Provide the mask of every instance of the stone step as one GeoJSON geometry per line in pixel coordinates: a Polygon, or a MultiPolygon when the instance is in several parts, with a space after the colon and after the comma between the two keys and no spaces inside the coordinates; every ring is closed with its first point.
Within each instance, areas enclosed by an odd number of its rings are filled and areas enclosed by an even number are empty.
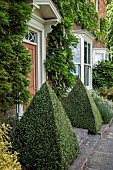
{"type": "Polygon", "coordinates": [[[88,135],[88,137],[84,140],[80,146],[80,152],[79,157],[75,160],[73,165],[68,169],[70,170],[84,170],[87,164],[88,159],[92,153],[94,149],[97,144],[98,140],[100,139],[100,135],[88,135]]]}
{"type": "Polygon", "coordinates": [[[86,129],[78,128],[74,127],[73,129],[77,137],[77,138],[79,145],[79,147],[88,136],[88,130],[86,129]]]}
{"type": "Polygon", "coordinates": [[[88,134],[88,130],[86,129],[77,128],[73,128],[74,132],[75,132],[79,143],[80,149],[80,153],[78,157],[74,162],[69,168],[68,170],[86,170],[88,160],[90,157],[99,140],[103,138],[104,134],[108,131],[109,127],[110,127],[109,124],[107,125],[102,125],[101,129],[99,130],[98,134],[94,135],[88,134]]]}

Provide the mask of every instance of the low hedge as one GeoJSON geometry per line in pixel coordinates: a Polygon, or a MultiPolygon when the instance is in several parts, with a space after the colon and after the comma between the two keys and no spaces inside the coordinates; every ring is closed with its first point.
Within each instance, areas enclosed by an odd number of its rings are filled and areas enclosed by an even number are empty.
{"type": "Polygon", "coordinates": [[[20,161],[22,165],[31,169],[36,170],[63,170],[67,169],[67,168],[77,156],[79,152],[77,139],[74,132],[73,132],[71,123],[66,114],[60,102],[55,94],[51,88],[45,83],[44,83],[41,88],[36,94],[33,99],[27,110],[17,124],[14,134],[13,141],[13,145],[14,149],[18,151],[20,154],[20,161]]]}
{"type": "Polygon", "coordinates": [[[92,93],[91,93],[94,100],[98,108],[98,110],[99,110],[104,124],[106,124],[110,123],[110,122],[113,117],[113,102],[103,98],[103,97],[99,95],[96,91],[92,91],[92,93]]]}
{"type": "Polygon", "coordinates": [[[88,91],[79,78],[76,78],[76,82],[75,85],[71,91],[68,96],[64,101],[63,104],[66,112],[70,120],[71,120],[72,126],[83,128],[87,128],[91,133],[97,133],[100,128],[102,121],[101,116],[95,103],[92,97],[89,93],[88,91]]]}

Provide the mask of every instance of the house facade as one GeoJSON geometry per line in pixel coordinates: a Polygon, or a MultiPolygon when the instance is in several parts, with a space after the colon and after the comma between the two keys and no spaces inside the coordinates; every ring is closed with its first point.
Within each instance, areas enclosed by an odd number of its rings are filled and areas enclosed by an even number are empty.
{"type": "MultiPolygon", "coordinates": [[[[29,25],[29,29],[28,34],[24,37],[23,42],[24,45],[27,50],[29,50],[32,61],[32,65],[31,72],[29,76],[30,84],[28,88],[29,89],[31,98],[33,97],[36,92],[37,91],[38,91],[41,86],[46,80],[46,72],[45,68],[44,63],[46,59],[46,40],[47,34],[51,32],[52,31],[51,27],[52,25],[56,25],[60,22],[61,18],[61,17],[54,3],[50,0],[28,0],[28,2],[32,7],[32,15],[31,19],[28,24],[29,25]]],[[[22,105],[18,105],[17,108],[17,112],[19,117],[21,117],[26,108],[26,107],[22,105]]]]}
{"type": "MultiPolygon", "coordinates": [[[[99,41],[96,40],[96,37],[86,30],[84,30],[80,29],[77,25],[74,25],[73,28],[72,32],[78,39],[78,43],[79,41],[77,48],[73,48],[74,59],[73,61],[76,67],[76,74],[74,75],[79,76],[79,77],[83,83],[88,89],[92,89],[92,67],[99,61],[104,60],[108,60],[108,50],[104,44],[99,41]]],[[[98,22],[100,26],[100,22],[101,18],[106,18],[106,14],[107,6],[108,3],[107,0],[92,0],[95,4],[96,11],[98,12],[99,18],[98,22]]]]}
{"type": "MultiPolygon", "coordinates": [[[[93,43],[93,54],[92,58],[93,56],[92,62],[93,60],[93,65],[98,63],[98,61],[104,60],[108,60],[108,50],[104,44],[103,44],[99,41],[94,40],[93,43]]],[[[106,14],[108,2],[108,0],[93,0],[94,4],[95,2],[96,8],[97,13],[98,11],[99,19],[99,26],[101,26],[101,19],[106,18],[106,14]]]]}
{"type": "MultiPolygon", "coordinates": [[[[28,89],[30,92],[31,97],[33,97],[36,92],[46,80],[46,72],[45,68],[44,63],[46,59],[46,38],[48,33],[52,31],[51,27],[52,25],[56,25],[61,21],[61,17],[55,5],[52,1],[53,0],[28,0],[28,2],[32,7],[32,17],[28,24],[29,26],[29,31],[27,35],[25,36],[23,41],[25,48],[29,50],[31,55],[32,61],[32,69],[29,77],[30,83],[30,87],[29,85],[28,89]]],[[[95,40],[95,37],[91,33],[86,30],[82,30],[74,25],[73,28],[72,32],[78,39],[79,44],[78,42],[77,48],[72,48],[73,53],[75,57],[74,57],[73,61],[76,67],[76,71],[75,76],[79,76],[82,81],[84,84],[88,89],[92,89],[92,68],[95,63],[99,60],[108,58],[107,57],[107,49],[105,45],[100,42],[95,40]]],[[[92,0],[95,4],[96,11],[98,11],[99,15],[99,20],[106,17],[106,14],[107,0],[92,0]]],[[[17,110],[19,117],[21,117],[26,108],[21,105],[17,105],[17,110]]]]}

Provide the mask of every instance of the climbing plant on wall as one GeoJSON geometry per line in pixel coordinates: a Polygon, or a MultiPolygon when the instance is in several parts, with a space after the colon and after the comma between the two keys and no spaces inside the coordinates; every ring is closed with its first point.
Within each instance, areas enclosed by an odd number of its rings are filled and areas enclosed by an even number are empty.
{"type": "Polygon", "coordinates": [[[57,6],[62,18],[60,25],[59,23],[55,28],[53,25],[53,31],[49,34],[47,52],[47,59],[45,63],[45,66],[48,73],[49,78],[52,82],[52,84],[53,88],[58,96],[60,96],[66,92],[67,90],[73,86],[75,82],[75,78],[72,72],[76,72],[76,69],[73,63],[73,56],[71,48],[72,46],[76,47],[77,43],[77,39],[71,33],[72,27],[74,23],[75,23],[83,29],[87,29],[88,31],[95,32],[98,26],[98,15],[95,9],[95,5],[89,0],[90,1],[82,0],[54,0],[54,2],[57,6]]]}
{"type": "Polygon", "coordinates": [[[80,26],[81,29],[85,29],[92,32],[92,33],[96,33],[97,32],[98,24],[98,13],[96,12],[96,8],[94,3],[90,0],[86,1],[87,0],[76,0],[75,3],[75,13],[74,11],[75,16],[75,20],[74,20],[76,24],[80,26]]]}
{"type": "Polygon", "coordinates": [[[113,0],[111,0],[111,2],[108,6],[107,10],[107,14],[108,26],[108,46],[110,50],[110,57],[113,62],[113,0]]]}
{"type": "Polygon", "coordinates": [[[103,44],[107,46],[108,44],[108,23],[107,18],[100,18],[100,22],[99,20],[100,24],[99,23],[100,27],[100,30],[97,31],[96,34],[97,39],[101,41],[103,44]]]}
{"type": "Polygon", "coordinates": [[[23,46],[22,41],[23,37],[27,31],[28,28],[27,23],[29,21],[31,14],[31,7],[21,0],[1,0],[0,3],[0,111],[2,111],[5,113],[8,111],[13,104],[17,104],[19,102],[26,102],[29,97],[29,93],[26,89],[26,86],[28,86],[29,82],[27,79],[30,69],[30,58],[28,52],[23,46]]]}

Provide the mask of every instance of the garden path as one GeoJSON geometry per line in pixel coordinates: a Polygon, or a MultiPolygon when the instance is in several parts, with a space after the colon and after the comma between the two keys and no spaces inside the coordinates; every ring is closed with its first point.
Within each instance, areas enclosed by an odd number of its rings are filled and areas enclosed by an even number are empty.
{"type": "Polygon", "coordinates": [[[74,128],[75,133],[76,132],[80,147],[80,153],[79,157],[75,160],[74,164],[68,169],[71,170],[113,170],[113,122],[112,120],[109,124],[105,125],[103,125],[97,135],[88,135],[87,130],[83,130],[76,128],[74,128]]]}

